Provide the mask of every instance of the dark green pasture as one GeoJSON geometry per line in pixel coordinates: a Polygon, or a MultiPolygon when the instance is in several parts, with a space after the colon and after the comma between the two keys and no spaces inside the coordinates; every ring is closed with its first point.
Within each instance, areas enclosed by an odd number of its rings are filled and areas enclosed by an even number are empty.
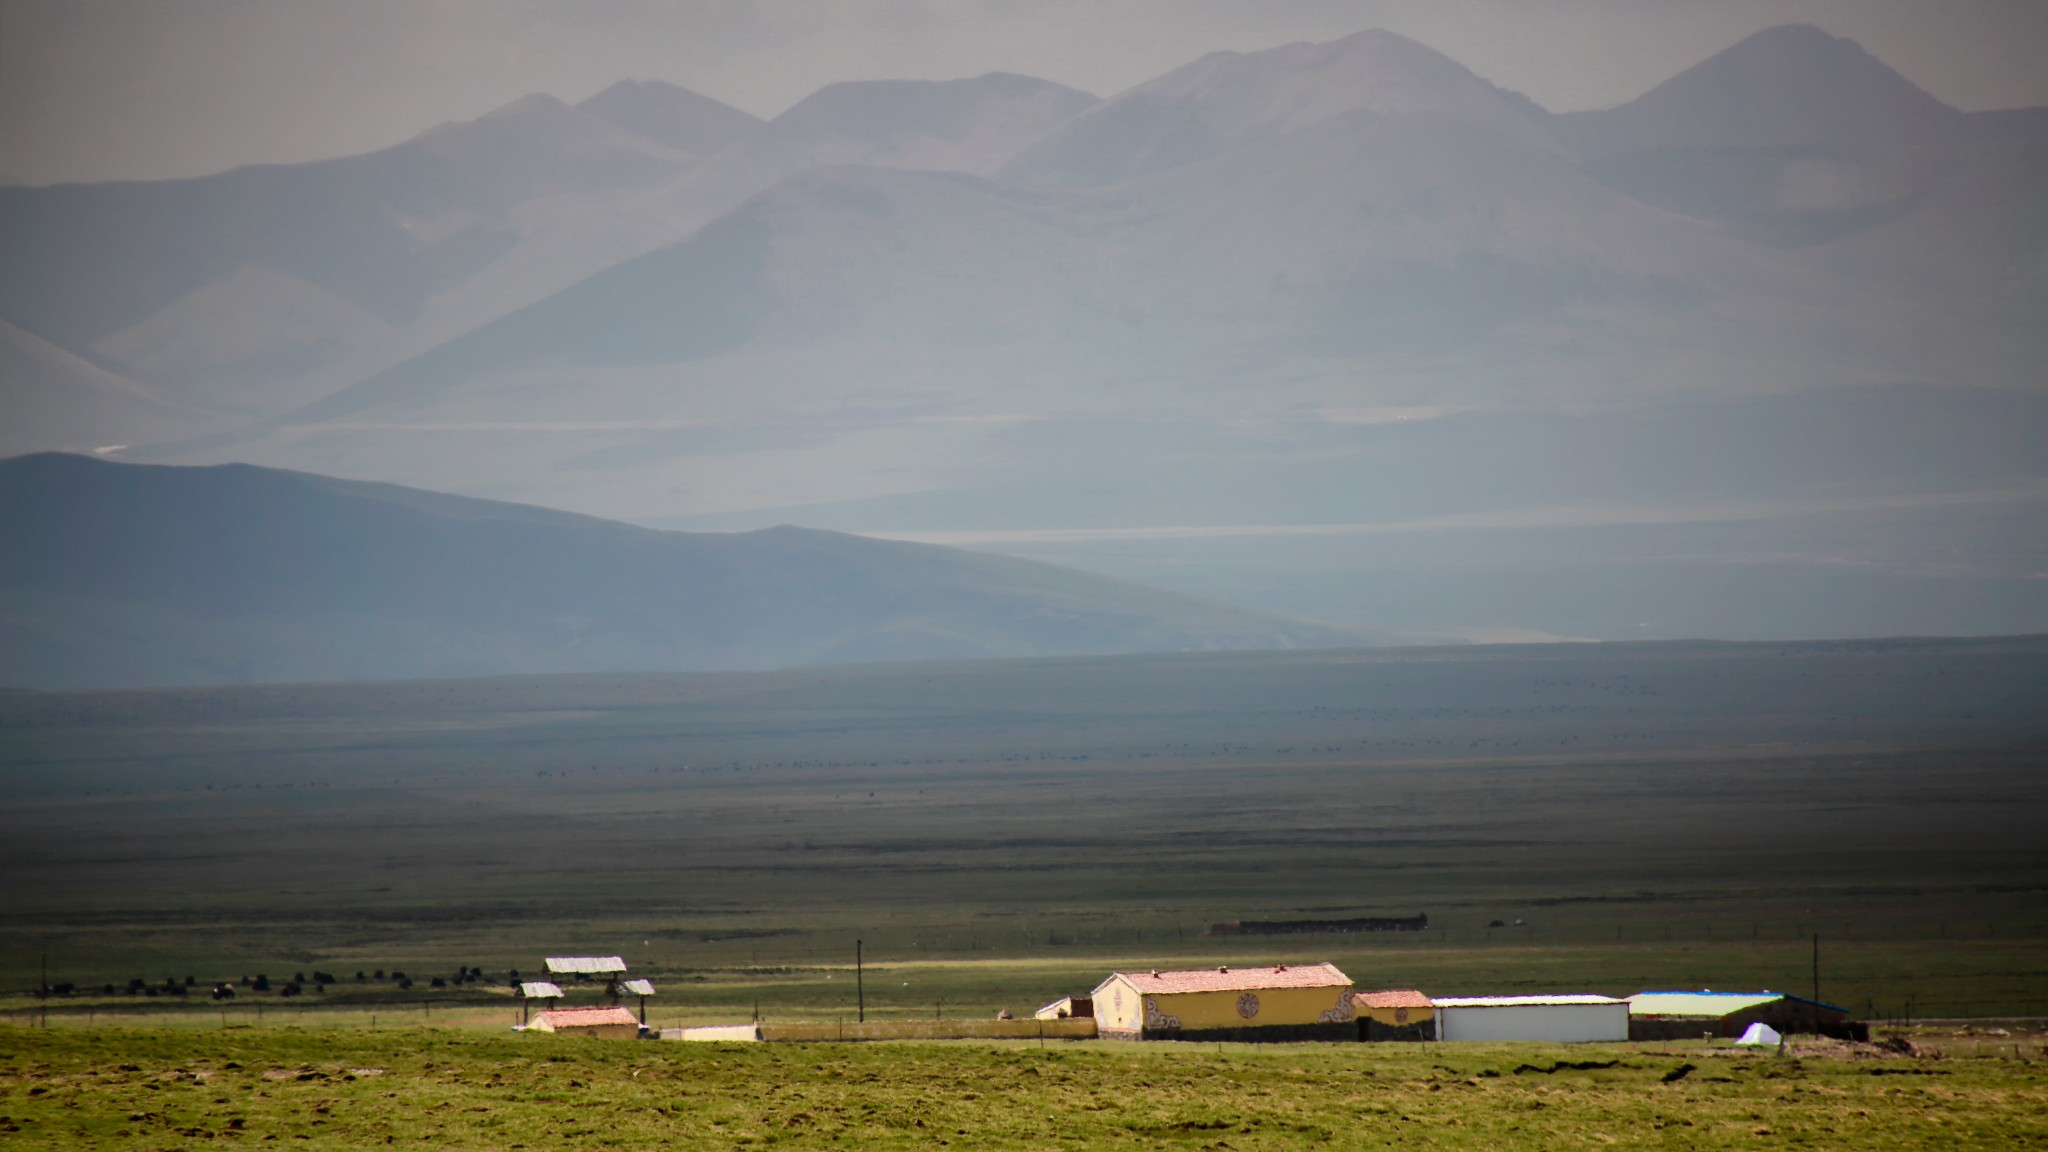
{"type": "MultiPolygon", "coordinates": [[[[850,1014],[854,940],[865,940],[868,1006],[876,1015],[985,1015],[1088,989],[1112,966],[1334,959],[1363,986],[1412,985],[1438,995],[1692,987],[1810,990],[1817,933],[1822,995],[1879,1018],[2048,1013],[2048,639],[1801,644],[1576,645],[1241,654],[848,667],[753,675],[633,675],[95,693],[0,693],[0,989],[32,990],[45,955],[51,981],[117,992],[51,1000],[62,1019],[188,1014],[230,1025],[263,1004],[272,1023],[308,1009],[464,1013],[502,1024],[516,1011],[501,985],[548,954],[619,952],[659,984],[658,1023],[850,1014]],[[283,979],[322,969],[342,981],[296,1000],[242,991],[225,1017],[202,998],[126,993],[128,981],[283,979]],[[1428,914],[1426,933],[1236,937],[1204,935],[1217,921],[1428,914]],[[428,986],[459,967],[484,968],[492,985],[428,986]]],[[[0,1001],[18,1020],[33,999],[0,1001]]]]}

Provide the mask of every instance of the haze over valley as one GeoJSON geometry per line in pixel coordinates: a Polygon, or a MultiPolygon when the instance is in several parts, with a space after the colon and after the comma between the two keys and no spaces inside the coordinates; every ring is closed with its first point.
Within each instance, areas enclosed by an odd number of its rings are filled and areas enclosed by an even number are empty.
{"type": "Polygon", "coordinates": [[[0,188],[0,452],[98,451],[118,461],[187,465],[237,462],[538,505],[665,529],[750,531],[784,524],[1005,552],[1381,638],[1787,638],[2048,630],[2048,390],[2048,109],[1959,112],[1854,43],[1809,25],[1763,30],[1615,108],[1555,114],[1416,41],[1384,30],[1201,59],[1106,96],[1022,75],[831,83],[768,121],[667,82],[625,80],[573,105],[540,93],[370,154],[179,180],[0,188]]]}

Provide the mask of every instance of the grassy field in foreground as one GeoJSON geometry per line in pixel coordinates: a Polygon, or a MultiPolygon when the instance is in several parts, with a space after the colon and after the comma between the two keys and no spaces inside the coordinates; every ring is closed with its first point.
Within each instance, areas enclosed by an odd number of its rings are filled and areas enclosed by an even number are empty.
{"type": "Polygon", "coordinates": [[[43,1147],[165,1148],[227,1138],[321,1149],[424,1143],[438,1148],[1231,1148],[1651,1148],[2006,1149],[2048,1147],[2048,1070],[2037,1037],[2023,1049],[1962,1049],[1940,1058],[1780,1055],[1682,1045],[1532,1046],[1061,1044],[694,1045],[476,1035],[425,1030],[36,1031],[0,1028],[0,1141],[43,1147]]]}

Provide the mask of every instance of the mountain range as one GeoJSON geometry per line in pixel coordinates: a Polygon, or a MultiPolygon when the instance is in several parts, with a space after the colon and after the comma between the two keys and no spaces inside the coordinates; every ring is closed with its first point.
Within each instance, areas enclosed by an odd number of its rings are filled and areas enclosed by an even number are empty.
{"type": "MultiPolygon", "coordinates": [[[[170,181],[0,190],[0,395],[9,411],[0,451],[115,449],[121,459],[192,465],[239,461],[542,504],[671,528],[748,528],[791,522],[925,538],[954,537],[1292,613],[1439,631],[1498,626],[1597,636],[1695,628],[1696,572],[1624,623],[1585,601],[1567,610],[1497,590],[1417,616],[1374,602],[1390,556],[1352,557],[1310,598],[1258,534],[1339,525],[1393,535],[1448,517],[1495,524],[1486,563],[1508,565],[1558,520],[1750,524],[1738,541],[1686,538],[1675,552],[1711,564],[1830,573],[1833,601],[1865,608],[1826,627],[1875,634],[1929,627],[1895,570],[1926,538],[1927,501],[1970,510],[1979,531],[1946,540],[1956,578],[2013,585],[1991,627],[2048,626],[2030,541],[2048,468],[2038,453],[1990,451],[1955,429],[2037,428],[2048,317],[2048,109],[1966,113],[1941,103],[1856,44],[1806,25],[1763,30],[1617,108],[1556,115],[1416,42],[1385,32],[1203,58],[1106,99],[1019,75],[832,84],[766,122],[670,84],[626,81],[573,106],[542,95],[364,156],[170,181]],[[1792,524],[1845,507],[1868,518],[1853,563],[1792,524]],[[1169,556],[1156,541],[1192,533],[1238,546],[1169,556]]],[[[1667,535],[1619,549],[1639,575],[1675,554],[1667,535]]]]}

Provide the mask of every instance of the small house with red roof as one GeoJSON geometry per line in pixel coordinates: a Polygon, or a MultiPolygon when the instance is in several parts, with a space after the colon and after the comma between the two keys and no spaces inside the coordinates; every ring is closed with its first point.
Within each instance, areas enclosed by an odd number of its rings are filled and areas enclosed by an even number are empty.
{"type": "Polygon", "coordinates": [[[529,1026],[529,1030],[576,1035],[635,1039],[640,1031],[640,1022],[630,1010],[616,1006],[553,1009],[539,1013],[529,1026]]]}
{"type": "Polygon", "coordinates": [[[1391,989],[1356,993],[1353,998],[1358,1018],[1360,1038],[1369,1041],[1431,1040],[1435,1038],[1434,1002],[1420,991],[1409,989],[1391,989]]]}
{"type": "Polygon", "coordinates": [[[1270,1040],[1356,1039],[1355,1013],[1351,979],[1330,963],[1299,966],[1218,967],[1211,969],[1111,973],[1091,994],[1099,1035],[1111,1039],[1270,1040]]]}

